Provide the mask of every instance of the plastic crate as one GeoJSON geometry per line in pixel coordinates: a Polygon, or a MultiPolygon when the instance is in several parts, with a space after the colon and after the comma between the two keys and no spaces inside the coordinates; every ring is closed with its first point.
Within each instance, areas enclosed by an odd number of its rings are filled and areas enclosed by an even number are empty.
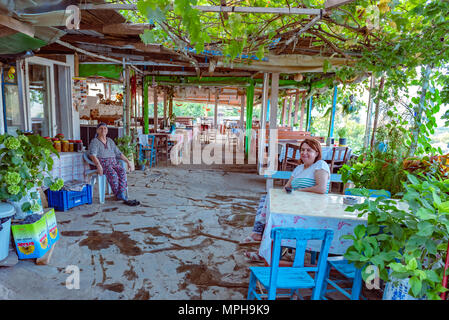
{"type": "Polygon", "coordinates": [[[48,206],[54,208],[58,211],[65,211],[77,206],[85,204],[92,204],[92,187],[90,184],[86,184],[82,191],[68,191],[64,190],[56,191],[51,191],[49,188],[46,192],[48,200],[48,206]]]}

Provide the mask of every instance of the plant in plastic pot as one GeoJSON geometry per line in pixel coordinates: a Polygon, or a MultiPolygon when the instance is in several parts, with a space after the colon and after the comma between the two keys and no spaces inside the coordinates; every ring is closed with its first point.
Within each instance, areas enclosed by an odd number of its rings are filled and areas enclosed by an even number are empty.
{"type": "Polygon", "coordinates": [[[367,225],[360,225],[355,228],[353,235],[346,235],[341,238],[353,240],[353,245],[348,248],[344,256],[357,267],[362,269],[362,277],[366,280],[372,273],[372,268],[366,268],[371,265],[376,268],[381,279],[387,282],[387,287],[408,279],[408,293],[412,298],[438,300],[441,293],[448,290],[442,286],[449,235],[449,179],[444,180],[423,176],[417,177],[408,173],[407,180],[404,184],[404,194],[401,200],[378,198],[374,201],[370,200],[366,189],[353,189],[351,193],[366,196],[365,203],[348,206],[347,211],[353,211],[357,210],[368,217],[367,225]]]}
{"type": "Polygon", "coordinates": [[[347,129],[344,127],[337,130],[337,132],[339,139],[339,146],[346,146],[347,144],[347,129]]]}
{"type": "Polygon", "coordinates": [[[143,171],[145,170],[145,166],[147,162],[147,159],[142,159],[144,160],[138,160],[139,168],[142,172],[143,171]]]}
{"type": "Polygon", "coordinates": [[[132,136],[124,135],[126,136],[116,138],[115,141],[118,148],[123,154],[130,162],[131,166],[131,171],[134,171],[135,167],[134,166],[134,159],[136,159],[136,149],[137,143],[133,142],[132,143],[133,138],[132,136]]]}
{"type": "Polygon", "coordinates": [[[0,135],[0,200],[6,200],[10,202],[16,207],[16,219],[23,219],[28,214],[42,212],[42,206],[38,188],[41,187],[49,187],[53,190],[58,190],[62,188],[64,183],[63,179],[54,179],[50,174],[53,164],[52,153],[59,155],[53,146],[52,142],[38,135],[30,135],[24,136],[19,130],[17,137],[7,134],[0,135]]]}

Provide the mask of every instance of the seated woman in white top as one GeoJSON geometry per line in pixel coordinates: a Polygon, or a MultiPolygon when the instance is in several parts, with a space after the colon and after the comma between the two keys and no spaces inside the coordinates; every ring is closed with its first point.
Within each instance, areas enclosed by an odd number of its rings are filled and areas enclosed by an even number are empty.
{"type": "MultiPolygon", "coordinates": [[[[292,173],[291,177],[285,186],[285,188],[292,188],[293,190],[297,190],[322,194],[328,193],[330,184],[330,170],[328,165],[325,161],[321,159],[322,152],[320,142],[312,138],[306,138],[300,145],[300,165],[297,166],[292,173]]],[[[266,221],[266,197],[264,194],[261,198],[257,212],[252,233],[241,242],[247,243],[261,240],[266,221]]]]}

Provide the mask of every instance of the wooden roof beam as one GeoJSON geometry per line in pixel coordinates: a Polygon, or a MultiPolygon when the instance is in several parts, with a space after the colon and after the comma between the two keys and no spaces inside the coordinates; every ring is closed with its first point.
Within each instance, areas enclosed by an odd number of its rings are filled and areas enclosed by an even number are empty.
{"type": "MultiPolygon", "coordinates": [[[[291,15],[295,14],[302,15],[318,15],[322,14],[323,10],[321,9],[293,8],[260,7],[247,7],[225,6],[192,6],[192,8],[205,12],[242,13],[249,13],[272,14],[280,14],[291,15]]],[[[133,4],[102,4],[98,5],[92,4],[79,5],[82,10],[106,10],[110,9],[115,10],[137,10],[137,5],[133,4]]]]}
{"type": "Polygon", "coordinates": [[[356,1],[354,0],[327,0],[325,4],[325,9],[330,9],[343,5],[356,1]]]}
{"type": "Polygon", "coordinates": [[[35,33],[33,26],[31,24],[25,23],[6,15],[0,15],[0,25],[16,31],[27,35],[31,37],[34,37],[34,33],[35,33]]]}
{"type": "Polygon", "coordinates": [[[116,24],[104,25],[102,29],[103,34],[104,33],[116,34],[125,35],[138,35],[142,34],[145,30],[154,28],[154,25],[148,24],[137,24],[119,23],[121,24],[116,24]]]}

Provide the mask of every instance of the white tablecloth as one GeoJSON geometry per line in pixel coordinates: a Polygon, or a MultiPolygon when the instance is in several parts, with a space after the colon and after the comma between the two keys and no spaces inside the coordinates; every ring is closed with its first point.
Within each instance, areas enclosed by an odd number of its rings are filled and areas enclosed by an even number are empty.
{"type": "MultiPolygon", "coordinates": [[[[361,224],[366,224],[366,218],[361,218],[357,217],[357,213],[344,211],[347,205],[343,204],[344,195],[328,194],[318,194],[307,192],[295,191],[290,194],[281,189],[270,189],[267,198],[268,203],[267,208],[267,219],[259,251],[259,255],[263,257],[269,264],[271,261],[271,249],[272,245],[271,230],[276,227],[316,228],[319,229],[332,229],[334,234],[329,253],[336,254],[344,254],[349,246],[353,244],[352,240],[343,240],[339,238],[343,235],[352,235],[355,227],[361,224]]],[[[320,241],[308,241],[307,250],[320,251],[321,244],[320,241]]],[[[283,241],[282,245],[287,246],[294,247],[294,241],[283,241]]]]}

